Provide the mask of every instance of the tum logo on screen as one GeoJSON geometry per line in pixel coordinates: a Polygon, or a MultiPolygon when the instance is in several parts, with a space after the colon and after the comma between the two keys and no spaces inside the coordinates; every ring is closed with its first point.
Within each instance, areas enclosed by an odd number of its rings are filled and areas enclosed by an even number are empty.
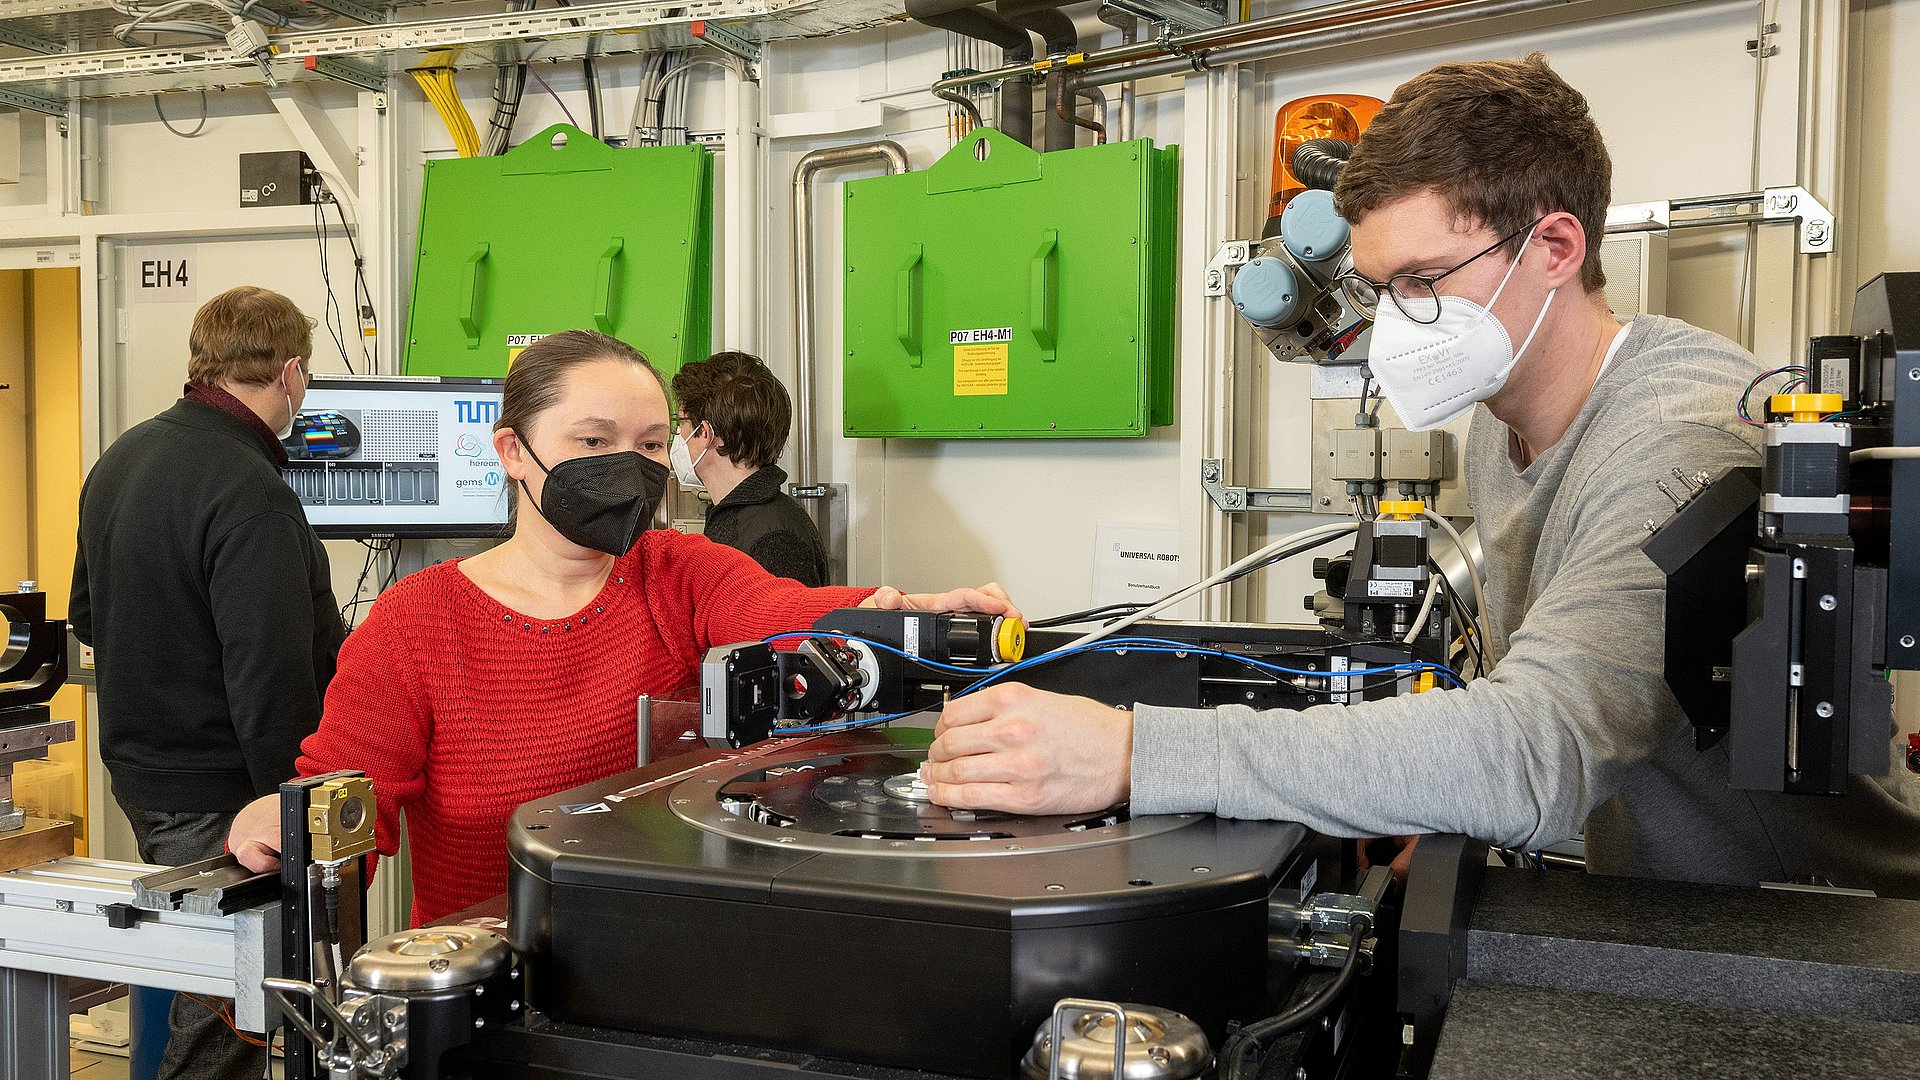
{"type": "Polygon", "coordinates": [[[455,400],[457,423],[490,423],[497,419],[499,414],[499,405],[498,401],[480,400],[455,400]]]}

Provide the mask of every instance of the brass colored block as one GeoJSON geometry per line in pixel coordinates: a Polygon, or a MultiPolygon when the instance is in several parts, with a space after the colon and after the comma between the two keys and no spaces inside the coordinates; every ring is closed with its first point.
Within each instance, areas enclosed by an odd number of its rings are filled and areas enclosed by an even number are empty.
{"type": "Polygon", "coordinates": [[[376,804],[371,780],[365,777],[348,777],[326,781],[311,790],[308,811],[308,831],[312,838],[312,857],[319,862],[337,862],[371,852],[375,849],[376,804]]]}
{"type": "Polygon", "coordinates": [[[73,855],[74,848],[74,826],[72,822],[51,820],[29,816],[23,828],[7,833],[0,833],[0,873],[73,855]]]}

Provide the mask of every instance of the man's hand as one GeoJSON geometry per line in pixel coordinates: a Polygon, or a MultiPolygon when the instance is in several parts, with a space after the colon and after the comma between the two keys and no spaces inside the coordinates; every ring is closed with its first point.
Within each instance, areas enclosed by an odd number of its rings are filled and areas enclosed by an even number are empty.
{"type": "Polygon", "coordinates": [[[922,774],[933,802],[943,806],[1048,815],[1087,813],[1105,809],[1127,800],[1131,774],[1132,714],[1089,699],[1046,692],[1009,682],[946,703],[922,774]]]}
{"type": "Polygon", "coordinates": [[[1022,618],[1022,614],[998,583],[989,583],[977,589],[961,588],[938,594],[907,594],[888,586],[882,586],[858,606],[886,610],[957,611],[1022,618]]]}
{"type": "Polygon", "coordinates": [[[241,865],[256,873],[270,872],[279,869],[280,824],[278,795],[268,795],[255,800],[240,811],[231,827],[227,843],[229,851],[241,865]]]}
{"type": "Polygon", "coordinates": [[[1368,853],[1369,846],[1376,844],[1394,851],[1394,856],[1388,865],[1395,879],[1403,885],[1406,881],[1415,847],[1420,838],[1417,834],[1371,841],[1361,840],[1357,845],[1358,867],[1363,873],[1374,864],[1368,853]]]}

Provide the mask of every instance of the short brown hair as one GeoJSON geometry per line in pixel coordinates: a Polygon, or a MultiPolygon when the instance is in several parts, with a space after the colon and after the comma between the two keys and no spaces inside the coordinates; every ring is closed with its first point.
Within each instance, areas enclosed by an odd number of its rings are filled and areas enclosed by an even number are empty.
{"type": "MultiPolygon", "coordinates": [[[[568,371],[583,364],[604,360],[623,361],[645,369],[666,387],[657,370],[641,352],[622,340],[594,331],[579,329],[545,335],[522,351],[512,360],[503,386],[501,406],[492,430],[513,429],[524,444],[535,418],[555,404],[568,371]]],[[[518,490],[509,484],[510,516],[517,512],[518,490]]]]}
{"type": "Polygon", "coordinates": [[[227,290],[207,302],[196,312],[190,332],[189,380],[208,385],[227,383],[255,386],[273,383],[289,359],[304,357],[303,369],[311,371],[312,321],[285,295],[255,286],[241,286],[227,290]]]}
{"type": "Polygon", "coordinates": [[[693,423],[708,422],[723,446],[723,455],[738,465],[760,469],[778,460],[789,434],[792,410],[788,392],[761,359],[745,352],[719,352],[705,360],[687,364],[673,377],[673,392],[683,416],[693,423]]]}
{"type": "MultiPolygon", "coordinates": [[[[1445,198],[1453,209],[1500,235],[1524,231],[1529,223],[1551,212],[1566,211],[1578,219],[1587,236],[1581,283],[1591,293],[1605,286],[1599,248],[1611,195],[1611,160],[1585,98],[1550,68],[1537,51],[1520,60],[1458,63],[1439,66],[1399,86],[1361,137],[1335,188],[1337,210],[1351,222],[1386,204],[1430,190],[1445,198]]],[[[1525,235],[1509,242],[1509,255],[1518,256],[1525,235]]]]}

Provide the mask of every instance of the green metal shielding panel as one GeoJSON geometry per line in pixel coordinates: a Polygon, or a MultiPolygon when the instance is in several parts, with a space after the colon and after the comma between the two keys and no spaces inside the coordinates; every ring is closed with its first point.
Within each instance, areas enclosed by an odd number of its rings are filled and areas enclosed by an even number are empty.
{"type": "Polygon", "coordinates": [[[981,128],[925,171],[850,182],[845,187],[844,433],[850,437],[1002,438],[1139,436],[1172,421],[1177,150],[1142,140],[1040,154],[993,129],[981,128]]]}
{"type": "Polygon", "coordinates": [[[404,371],[420,375],[500,377],[517,351],[541,335],[576,328],[597,329],[635,345],[669,378],[682,364],[707,356],[711,317],[711,154],[701,146],[615,149],[564,123],[539,134],[503,156],[431,161],[427,164],[404,371]]]}

